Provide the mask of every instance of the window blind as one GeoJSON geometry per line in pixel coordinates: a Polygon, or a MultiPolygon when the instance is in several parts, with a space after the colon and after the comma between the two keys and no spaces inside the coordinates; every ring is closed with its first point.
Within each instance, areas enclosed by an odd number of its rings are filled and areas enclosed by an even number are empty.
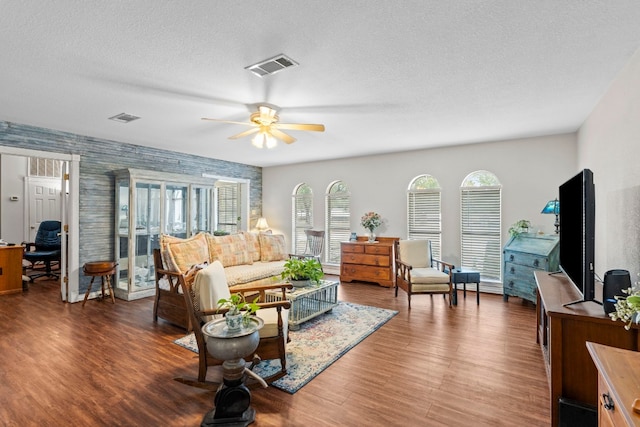
{"type": "Polygon", "coordinates": [[[223,183],[225,184],[220,184],[216,187],[217,195],[217,204],[216,208],[217,214],[217,224],[216,229],[226,231],[230,233],[236,233],[238,230],[239,204],[239,196],[238,185],[234,183],[223,183]]]}
{"type": "Polygon", "coordinates": [[[301,194],[300,187],[297,192],[293,197],[292,207],[293,241],[293,252],[299,254],[304,253],[306,246],[306,239],[305,230],[313,228],[313,195],[309,193],[305,192],[301,194]]]}
{"type": "Polygon", "coordinates": [[[432,190],[410,190],[407,194],[407,222],[408,226],[407,233],[408,239],[426,239],[432,241],[432,250],[434,258],[441,259],[441,191],[434,189],[432,190]]]}
{"type": "Polygon", "coordinates": [[[329,193],[326,198],[326,206],[327,210],[326,215],[327,222],[326,227],[326,261],[330,264],[340,264],[340,243],[343,241],[348,241],[350,236],[350,198],[348,192],[343,191],[333,193],[329,193]]]}
{"type": "Polygon", "coordinates": [[[462,266],[480,271],[483,279],[488,280],[501,280],[501,189],[494,187],[466,187],[461,189],[461,258],[462,266]]]}

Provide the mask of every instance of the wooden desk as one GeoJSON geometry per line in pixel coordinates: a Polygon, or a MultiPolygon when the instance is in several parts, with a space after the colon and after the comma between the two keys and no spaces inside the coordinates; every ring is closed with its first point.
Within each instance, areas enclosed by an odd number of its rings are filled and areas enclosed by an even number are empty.
{"type": "Polygon", "coordinates": [[[24,247],[22,246],[0,246],[0,295],[22,292],[22,262],[24,247]]]}
{"type": "Polygon", "coordinates": [[[594,302],[586,302],[564,307],[563,304],[580,299],[580,295],[568,279],[562,274],[551,275],[542,271],[535,271],[537,286],[537,341],[541,346],[550,386],[550,402],[552,418],[552,426],[557,426],[559,418],[559,403],[560,396],[597,407],[597,371],[586,347],[588,341],[624,349],[638,351],[638,327],[625,331],[623,322],[613,321],[605,314],[602,306],[594,302]]]}
{"type": "Polygon", "coordinates": [[[640,397],[640,353],[587,342],[587,348],[598,370],[598,425],[602,427],[615,426],[640,426],[640,414],[634,412],[632,406],[635,400],[640,397]]]}

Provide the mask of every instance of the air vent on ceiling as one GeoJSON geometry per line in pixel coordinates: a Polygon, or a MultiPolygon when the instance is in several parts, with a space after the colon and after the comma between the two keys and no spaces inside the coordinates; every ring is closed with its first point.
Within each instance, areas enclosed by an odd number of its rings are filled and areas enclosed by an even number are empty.
{"type": "Polygon", "coordinates": [[[282,70],[286,68],[294,67],[298,65],[295,61],[283,54],[281,54],[274,57],[260,62],[256,64],[245,67],[245,69],[261,77],[273,74],[282,70]]]}
{"type": "Polygon", "coordinates": [[[128,123],[135,120],[139,119],[140,117],[125,113],[121,113],[121,114],[116,115],[109,118],[111,120],[113,120],[122,123],[128,123]]]}

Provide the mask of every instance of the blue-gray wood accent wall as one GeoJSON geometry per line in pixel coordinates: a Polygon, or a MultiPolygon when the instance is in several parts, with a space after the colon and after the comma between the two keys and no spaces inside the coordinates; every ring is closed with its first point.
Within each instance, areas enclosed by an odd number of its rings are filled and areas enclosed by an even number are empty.
{"type": "MultiPolygon", "coordinates": [[[[101,260],[110,260],[114,258],[114,235],[115,185],[113,171],[128,168],[142,169],[199,176],[205,173],[234,178],[250,179],[250,212],[257,212],[251,219],[252,224],[262,213],[262,168],[254,166],[135,145],[9,122],[0,121],[0,145],[49,152],[80,155],[79,200],[79,263],[101,260]]],[[[80,295],[87,289],[89,279],[80,275],[80,295]]]]}

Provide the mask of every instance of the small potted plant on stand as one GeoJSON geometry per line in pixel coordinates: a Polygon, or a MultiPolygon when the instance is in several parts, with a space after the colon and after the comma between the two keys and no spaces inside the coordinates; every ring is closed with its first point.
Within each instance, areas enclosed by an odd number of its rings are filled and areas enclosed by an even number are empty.
{"type": "Polygon", "coordinates": [[[225,316],[226,325],[230,331],[238,330],[249,325],[251,316],[261,307],[257,305],[259,298],[258,296],[251,302],[247,302],[241,293],[231,294],[229,298],[223,298],[218,301],[218,310],[222,309],[226,309],[228,310],[225,316]]]}
{"type": "Polygon", "coordinates": [[[284,265],[284,269],[281,275],[281,279],[290,280],[294,287],[304,287],[313,284],[318,284],[324,275],[321,264],[314,258],[300,258],[294,257],[286,261],[284,265]]]}

